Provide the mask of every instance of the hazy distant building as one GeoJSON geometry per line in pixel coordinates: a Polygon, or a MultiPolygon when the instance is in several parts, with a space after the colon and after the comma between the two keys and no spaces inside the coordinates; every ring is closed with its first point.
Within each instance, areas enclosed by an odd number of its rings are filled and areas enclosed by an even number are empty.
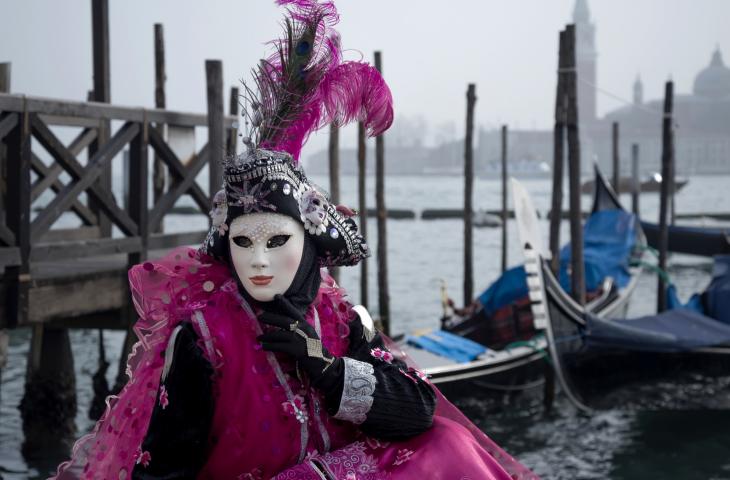
{"type": "MultiPolygon", "coordinates": [[[[576,52],[582,168],[587,175],[594,160],[598,161],[605,173],[611,174],[611,125],[614,121],[620,124],[620,156],[622,175],[629,175],[631,170],[631,145],[637,143],[640,149],[640,170],[642,175],[660,171],[663,99],[645,100],[642,81],[638,76],[633,85],[633,103],[609,112],[600,119],[597,115],[597,51],[595,37],[596,27],[591,18],[587,0],[576,0],[573,12],[573,21],[576,26],[576,52]]],[[[691,95],[675,91],[674,108],[676,127],[675,144],[677,173],[686,175],[696,173],[730,173],[730,69],[726,66],[719,45],[712,54],[709,65],[697,74],[691,95]]],[[[463,173],[463,140],[459,139],[434,148],[418,147],[398,148],[388,145],[388,173],[463,173]]],[[[509,129],[509,157],[511,173],[518,175],[544,175],[553,163],[553,130],[509,129]]],[[[500,131],[480,129],[476,134],[475,161],[476,171],[488,175],[499,171],[501,154],[500,131]]],[[[324,173],[328,170],[326,150],[309,158],[313,170],[324,173]]],[[[343,172],[355,172],[355,153],[351,150],[342,152],[343,172]]]]}
{"type": "MultiPolygon", "coordinates": [[[[572,18],[576,26],[576,57],[578,81],[579,116],[583,173],[587,174],[593,161],[597,160],[606,173],[610,173],[612,154],[611,124],[615,121],[620,124],[620,156],[622,175],[629,175],[631,170],[631,145],[637,143],[640,149],[640,168],[642,175],[660,170],[663,99],[645,100],[643,84],[638,76],[633,85],[633,103],[609,112],[602,118],[597,117],[597,52],[595,38],[596,26],[591,20],[587,0],[576,0],[572,18]]],[[[725,65],[719,45],[712,54],[709,65],[697,74],[691,94],[683,94],[675,91],[674,108],[676,127],[675,144],[677,172],[681,174],[704,173],[730,173],[730,69],[725,65]]],[[[553,139],[551,130],[512,130],[509,137],[510,161],[525,165],[532,162],[552,164],[553,139]]],[[[500,153],[500,133],[496,131],[481,131],[479,137],[479,150],[486,158],[481,160],[496,168],[500,153]]]]}

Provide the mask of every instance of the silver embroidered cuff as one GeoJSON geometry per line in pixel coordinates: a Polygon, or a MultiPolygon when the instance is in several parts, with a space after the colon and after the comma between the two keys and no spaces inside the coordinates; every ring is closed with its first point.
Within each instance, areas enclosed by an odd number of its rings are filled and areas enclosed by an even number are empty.
{"type": "Polygon", "coordinates": [[[348,421],[357,424],[361,424],[366,420],[366,416],[373,404],[373,395],[376,383],[373,366],[369,363],[363,362],[347,357],[343,357],[344,365],[344,384],[339,409],[334,417],[338,419],[348,421]]]}

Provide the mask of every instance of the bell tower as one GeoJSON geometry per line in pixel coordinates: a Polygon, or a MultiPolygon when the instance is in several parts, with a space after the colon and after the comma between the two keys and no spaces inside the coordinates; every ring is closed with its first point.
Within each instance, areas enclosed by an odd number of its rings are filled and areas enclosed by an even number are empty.
{"type": "Polygon", "coordinates": [[[591,22],[590,13],[587,0],[576,0],[573,12],[573,21],[576,27],[576,58],[578,83],[579,123],[590,126],[597,118],[597,97],[596,93],[597,77],[597,54],[595,42],[595,24],[591,22]]]}

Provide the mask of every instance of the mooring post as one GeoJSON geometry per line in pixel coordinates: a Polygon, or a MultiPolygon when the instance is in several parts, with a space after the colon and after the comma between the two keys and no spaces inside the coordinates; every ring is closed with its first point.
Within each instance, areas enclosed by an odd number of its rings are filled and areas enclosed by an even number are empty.
{"type": "Polygon", "coordinates": [[[225,134],[223,126],[223,81],[222,62],[218,60],[206,60],[205,64],[206,72],[207,96],[208,138],[209,193],[212,205],[212,198],[220,188],[222,183],[221,159],[225,152],[225,134]]]}
{"type": "Polygon", "coordinates": [[[31,359],[38,364],[28,368],[24,394],[19,406],[23,424],[24,440],[22,451],[24,455],[36,455],[40,451],[50,451],[66,444],[76,435],[75,419],[77,407],[76,385],[74,371],[74,363],[69,336],[68,329],[44,327],[40,329],[42,333],[39,337],[34,334],[31,347],[37,355],[37,359],[31,359]]]}
{"type": "MultiPolygon", "coordinates": [[[[375,154],[376,158],[376,195],[377,227],[378,231],[377,238],[378,286],[379,320],[385,335],[390,333],[390,312],[387,261],[387,211],[385,201],[385,155],[384,134],[377,136],[375,140],[376,146],[375,154]]],[[[382,74],[382,56],[380,51],[375,51],[374,56],[375,68],[382,74]]]]}
{"type": "Polygon", "coordinates": [[[620,196],[621,190],[620,162],[619,145],[619,126],[618,122],[612,122],[612,153],[613,187],[616,194],[620,196]]]}
{"type": "MultiPolygon", "coordinates": [[[[0,225],[5,225],[6,219],[6,213],[7,176],[6,147],[4,142],[0,141],[0,225]]],[[[5,330],[5,325],[6,321],[0,320],[0,381],[1,379],[2,371],[7,361],[9,341],[9,337],[5,330]]],[[[4,62],[0,64],[0,93],[10,93],[11,69],[11,63],[4,62]]],[[[4,275],[4,271],[0,271],[0,275],[4,275]]],[[[5,299],[8,303],[11,299],[5,299]]]]}
{"type": "Polygon", "coordinates": [[[581,305],[585,305],[585,274],[583,258],[583,239],[581,209],[581,193],[580,189],[581,167],[577,89],[577,82],[575,40],[575,25],[571,24],[566,27],[567,53],[568,62],[566,75],[567,105],[567,130],[568,152],[570,211],[571,252],[571,293],[574,299],[581,305]]]}
{"type": "MultiPolygon", "coordinates": [[[[93,76],[93,102],[110,103],[110,53],[109,30],[109,7],[108,0],[92,0],[92,4],[93,76]]],[[[89,146],[89,159],[110,139],[111,124],[109,120],[100,120],[96,140],[89,146]]],[[[97,215],[99,228],[101,237],[111,237],[112,227],[110,219],[104,214],[102,208],[91,198],[89,201],[90,209],[97,215]]],[[[98,180],[98,185],[108,192],[112,190],[112,171],[110,163],[103,171],[98,180]]]]}
{"type": "MultiPolygon", "coordinates": [[[[228,129],[228,135],[226,153],[230,156],[235,156],[237,152],[238,130],[236,126],[237,120],[235,125],[228,129]]],[[[237,119],[239,114],[239,91],[238,87],[231,87],[229,102],[229,115],[237,119]]]]}
{"type": "MultiPolygon", "coordinates": [[[[668,236],[668,218],[669,198],[672,189],[671,178],[673,178],[674,137],[673,126],[673,81],[668,81],[665,85],[665,91],[662,130],[662,182],[660,188],[659,237],[658,241],[659,259],[659,268],[662,272],[666,272],[667,266],[668,236]]],[[[658,275],[657,293],[657,312],[663,312],[667,307],[666,283],[662,275],[658,275]]]]}
{"type": "Polygon", "coordinates": [[[637,216],[639,216],[639,199],[641,186],[639,174],[639,144],[635,143],[632,146],[632,212],[637,216]]]}
{"type": "MultiPolygon", "coordinates": [[[[367,155],[366,134],[363,122],[358,122],[358,141],[357,145],[358,171],[358,190],[359,228],[362,235],[367,241],[367,225],[368,217],[366,197],[366,180],[367,168],[366,163],[367,155]]],[[[360,262],[360,303],[367,308],[368,304],[368,259],[366,258],[360,262]]]]}
{"type": "MultiPolygon", "coordinates": [[[[5,198],[7,190],[6,188],[7,180],[6,157],[6,148],[4,143],[0,140],[0,224],[4,224],[5,220],[5,208],[6,202],[5,198]]],[[[11,63],[5,62],[0,64],[0,93],[10,93],[11,69],[11,63]]]]}
{"type": "Polygon", "coordinates": [[[551,199],[549,247],[551,254],[551,269],[557,277],[560,266],[560,226],[562,218],[563,188],[564,163],[565,126],[567,110],[567,96],[565,90],[565,79],[568,62],[566,47],[566,31],[561,31],[559,37],[559,55],[556,96],[553,139],[554,144],[553,155],[552,190],[551,199]]]}
{"type": "MultiPolygon", "coordinates": [[[[159,109],[166,109],[166,96],[165,87],[166,79],[165,60],[164,37],[163,25],[157,22],[154,26],[155,85],[155,107],[159,109]]],[[[166,167],[162,159],[155,152],[153,167],[153,205],[155,205],[165,192],[166,180],[167,174],[166,167]]],[[[164,223],[162,219],[156,224],[151,226],[152,233],[162,233],[164,230],[164,223]]],[[[165,133],[166,125],[161,123],[154,126],[163,138],[165,138],[165,133]]]]}
{"type": "MultiPolygon", "coordinates": [[[[334,122],[330,124],[329,133],[328,154],[329,166],[329,192],[331,202],[337,206],[340,202],[340,169],[339,146],[339,128],[334,122]]],[[[339,269],[335,267],[331,267],[329,271],[335,281],[339,283],[339,269]]]]}
{"type": "Polygon", "coordinates": [[[507,167],[508,143],[508,129],[507,125],[503,125],[501,131],[501,162],[502,176],[501,174],[502,188],[502,209],[501,213],[502,221],[502,235],[501,270],[503,274],[507,269],[507,247],[508,249],[507,240],[508,213],[507,196],[507,178],[508,174],[507,167]]]}
{"type": "Polygon", "coordinates": [[[476,101],[475,84],[469,84],[466,93],[466,127],[464,153],[464,179],[465,183],[464,194],[464,268],[463,299],[464,305],[469,305],[473,298],[473,192],[474,172],[473,149],[474,111],[476,101]]]}

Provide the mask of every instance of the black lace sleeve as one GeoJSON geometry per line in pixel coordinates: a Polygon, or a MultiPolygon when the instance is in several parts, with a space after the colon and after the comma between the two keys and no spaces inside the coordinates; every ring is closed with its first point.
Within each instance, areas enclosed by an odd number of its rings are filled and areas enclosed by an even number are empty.
{"type": "Polygon", "coordinates": [[[142,455],[132,473],[132,480],[161,480],[194,479],[204,464],[207,453],[207,441],[212,421],[214,405],[212,393],[212,381],[213,369],[197,344],[197,335],[190,324],[185,321],[175,340],[173,359],[165,380],[161,384],[149,426],[141,448],[142,455]]]}
{"type": "Polygon", "coordinates": [[[384,439],[402,439],[422,433],[431,427],[436,404],[436,396],[431,386],[399,360],[391,359],[380,334],[375,331],[374,336],[367,335],[358,317],[350,323],[350,346],[347,356],[331,366],[336,371],[317,387],[324,392],[328,411],[332,416],[359,424],[362,431],[368,435],[384,439]]]}

